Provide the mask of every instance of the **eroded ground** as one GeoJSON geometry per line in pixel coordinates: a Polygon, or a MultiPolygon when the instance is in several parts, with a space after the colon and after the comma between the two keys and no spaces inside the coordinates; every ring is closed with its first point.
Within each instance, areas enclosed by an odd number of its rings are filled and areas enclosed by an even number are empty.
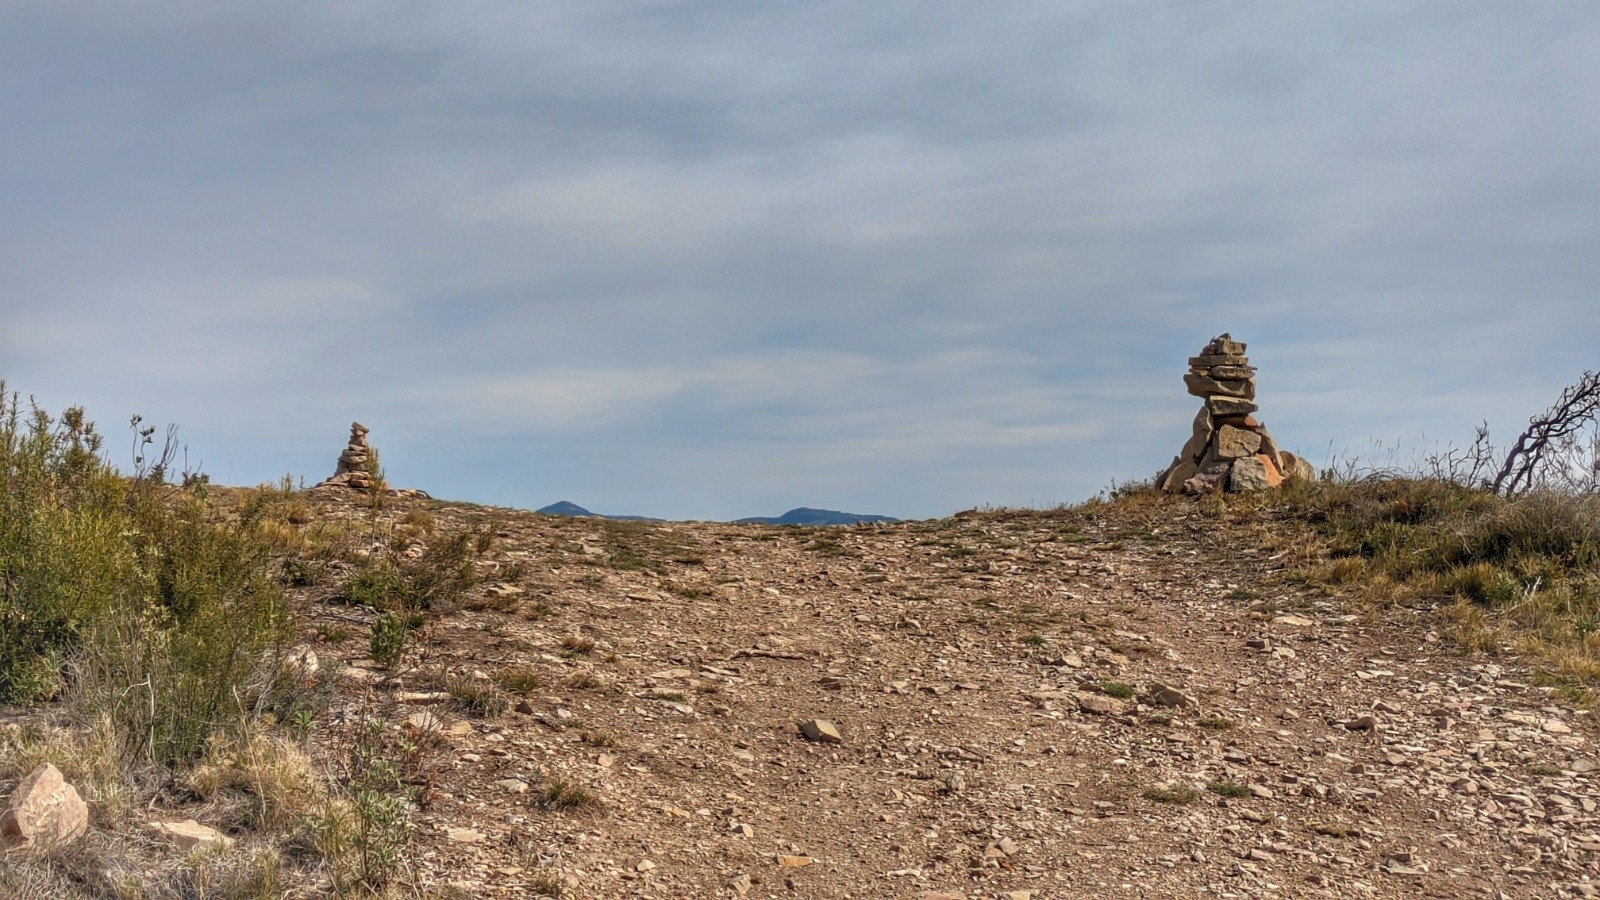
{"type": "MultiPolygon", "coordinates": [[[[1182,501],[1052,513],[979,513],[937,522],[806,530],[712,524],[631,525],[423,502],[441,532],[459,524],[492,523],[500,541],[464,609],[444,615],[398,674],[364,663],[366,610],[318,602],[313,621],[352,639],[315,648],[337,692],[316,726],[323,736],[376,709],[437,716],[437,743],[415,766],[433,774],[413,860],[418,879],[484,897],[703,897],[894,898],[1592,896],[1600,885],[1600,817],[1594,717],[1555,701],[1514,658],[1460,657],[1430,612],[1358,607],[1283,578],[1308,547],[1288,521],[1226,527],[1182,501]],[[513,712],[476,718],[438,687],[439,672],[491,675],[530,666],[538,677],[513,712]],[[807,741],[797,726],[815,718],[835,723],[843,743],[807,741]]],[[[366,516],[363,507],[332,502],[325,515],[366,516]]]]}

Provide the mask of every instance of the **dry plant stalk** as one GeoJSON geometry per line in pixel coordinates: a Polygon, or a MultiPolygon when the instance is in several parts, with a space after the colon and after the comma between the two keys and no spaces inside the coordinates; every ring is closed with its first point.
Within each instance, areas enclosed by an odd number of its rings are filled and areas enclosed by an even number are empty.
{"type": "Polygon", "coordinates": [[[1494,492],[1507,496],[1521,494],[1537,486],[1541,474],[1554,452],[1557,459],[1579,448],[1578,437],[1585,427],[1593,423],[1600,414],[1600,372],[1586,371],[1579,380],[1565,389],[1556,404],[1543,413],[1532,418],[1528,427],[1509,451],[1492,485],[1494,492]]]}

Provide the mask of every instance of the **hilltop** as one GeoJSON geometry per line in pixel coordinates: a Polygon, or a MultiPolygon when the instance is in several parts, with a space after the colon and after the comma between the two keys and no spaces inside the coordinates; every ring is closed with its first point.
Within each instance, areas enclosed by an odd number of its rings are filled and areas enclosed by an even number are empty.
{"type": "MultiPolygon", "coordinates": [[[[1339,561],[1329,543],[1295,510],[1260,499],[1243,506],[1144,495],[1060,510],[972,512],[937,521],[778,530],[743,524],[611,522],[426,500],[284,495],[270,515],[298,547],[293,600],[304,616],[300,638],[319,662],[304,677],[303,745],[316,772],[346,773],[364,734],[394,734],[400,796],[413,789],[412,838],[390,879],[432,896],[941,898],[1575,896],[1594,890],[1600,827],[1594,716],[1544,676],[1546,661],[1496,642],[1487,654],[1467,647],[1444,598],[1378,603],[1303,575],[1339,561]],[[404,573],[462,532],[492,535],[459,596],[430,610],[392,664],[372,659],[385,613],[351,598],[352,576],[370,570],[371,534],[386,534],[404,573]]],[[[159,815],[210,823],[257,847],[276,838],[248,827],[249,780],[218,794],[164,793],[159,815]]],[[[325,895],[328,870],[313,857],[285,856],[291,896],[325,895]]],[[[171,871],[144,843],[119,851],[122,867],[171,871]]],[[[139,829],[129,823],[100,823],[99,848],[139,829]]],[[[225,508],[252,502],[223,491],[225,508]]]]}
{"type": "Polygon", "coordinates": [[[788,525],[801,526],[846,525],[896,522],[900,520],[888,516],[851,513],[831,510],[801,507],[792,509],[777,517],[751,517],[735,520],[736,524],[788,525]]]}

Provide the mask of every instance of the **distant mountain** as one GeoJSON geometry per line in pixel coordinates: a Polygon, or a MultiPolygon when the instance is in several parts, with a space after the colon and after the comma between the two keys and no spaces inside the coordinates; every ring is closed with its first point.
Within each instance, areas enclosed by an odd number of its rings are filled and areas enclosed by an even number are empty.
{"type": "Polygon", "coordinates": [[[664,520],[648,517],[633,515],[609,515],[594,513],[570,501],[562,500],[536,510],[536,512],[551,515],[579,517],[595,517],[613,520],[626,521],[648,521],[655,522],[664,520]]]}
{"type": "Polygon", "coordinates": [[[890,523],[900,521],[891,517],[876,515],[856,514],[837,511],[801,507],[791,510],[778,517],[752,517],[735,520],[736,524],[793,525],[803,526],[842,525],[866,523],[890,523]]]}

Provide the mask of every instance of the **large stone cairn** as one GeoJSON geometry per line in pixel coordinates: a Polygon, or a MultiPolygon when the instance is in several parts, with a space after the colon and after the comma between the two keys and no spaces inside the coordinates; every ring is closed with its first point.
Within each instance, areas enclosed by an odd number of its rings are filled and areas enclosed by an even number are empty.
{"type": "Polygon", "coordinates": [[[1199,356],[1189,358],[1190,371],[1183,377],[1189,392],[1205,401],[1194,420],[1192,436],[1157,482],[1163,491],[1197,495],[1221,488],[1230,491],[1262,490],[1280,485],[1288,478],[1315,478],[1315,468],[1293,453],[1279,450],[1264,425],[1253,416],[1260,408],[1254,403],[1256,386],[1255,371],[1245,355],[1246,345],[1225,333],[1209,342],[1199,356]]]}
{"type": "Polygon", "coordinates": [[[339,456],[334,475],[314,487],[318,489],[343,487],[365,492],[373,491],[375,483],[373,468],[373,451],[367,440],[369,429],[358,422],[352,422],[348,445],[339,456]]]}

